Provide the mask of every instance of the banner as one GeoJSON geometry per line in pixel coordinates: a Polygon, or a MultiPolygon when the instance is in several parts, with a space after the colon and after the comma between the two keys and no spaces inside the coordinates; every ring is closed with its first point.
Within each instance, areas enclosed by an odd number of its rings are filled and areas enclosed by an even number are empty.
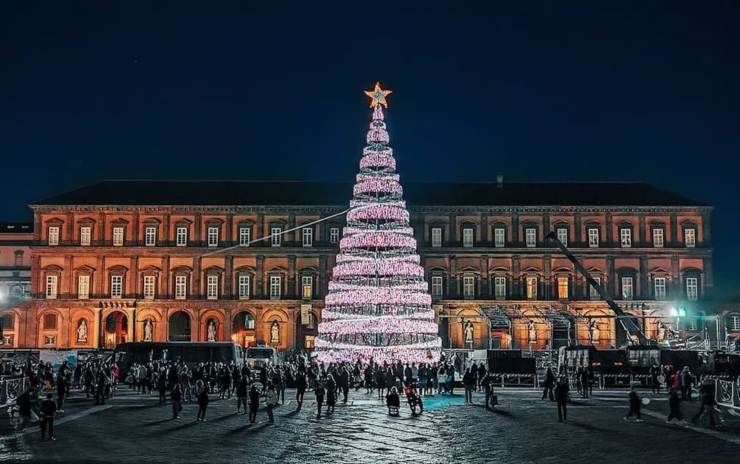
{"type": "Polygon", "coordinates": [[[78,355],[77,350],[57,351],[59,350],[40,350],[39,355],[39,360],[45,363],[50,362],[54,370],[58,369],[64,361],[67,361],[69,366],[74,367],[77,365],[77,359],[78,355]]]}

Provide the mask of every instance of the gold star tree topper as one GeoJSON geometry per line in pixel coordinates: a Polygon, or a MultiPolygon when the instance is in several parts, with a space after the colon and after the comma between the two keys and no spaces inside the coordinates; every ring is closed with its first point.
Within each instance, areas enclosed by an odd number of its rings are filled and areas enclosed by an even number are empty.
{"type": "Polygon", "coordinates": [[[380,83],[377,81],[373,90],[365,91],[364,92],[367,96],[371,98],[370,108],[374,108],[379,105],[381,105],[388,108],[386,97],[393,92],[389,90],[384,90],[380,87],[380,83]]]}

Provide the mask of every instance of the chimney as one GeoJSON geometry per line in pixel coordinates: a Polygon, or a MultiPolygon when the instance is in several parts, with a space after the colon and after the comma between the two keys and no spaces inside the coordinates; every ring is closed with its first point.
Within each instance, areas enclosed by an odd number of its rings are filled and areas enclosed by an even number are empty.
{"type": "Polygon", "coordinates": [[[501,174],[497,174],[496,178],[497,188],[503,188],[504,176],[501,174]]]}

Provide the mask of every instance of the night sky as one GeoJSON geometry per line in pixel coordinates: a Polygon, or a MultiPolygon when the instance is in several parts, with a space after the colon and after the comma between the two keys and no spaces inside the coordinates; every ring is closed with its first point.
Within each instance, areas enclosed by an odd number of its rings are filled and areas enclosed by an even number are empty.
{"type": "Polygon", "coordinates": [[[222,2],[22,1],[0,2],[0,222],[30,220],[28,202],[106,178],[352,180],[357,168],[369,117],[364,91],[377,80],[392,90],[388,123],[403,180],[488,181],[501,172],[507,180],[632,180],[649,182],[714,205],[715,277],[719,294],[737,296],[740,273],[737,160],[740,148],[740,2],[529,2],[527,7],[494,2],[222,2]]]}

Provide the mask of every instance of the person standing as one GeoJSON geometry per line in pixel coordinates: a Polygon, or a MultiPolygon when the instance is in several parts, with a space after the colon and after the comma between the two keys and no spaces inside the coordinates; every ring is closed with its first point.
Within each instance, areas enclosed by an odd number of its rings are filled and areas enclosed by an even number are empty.
{"type": "Polygon", "coordinates": [[[544,387],[542,396],[542,400],[544,400],[549,396],[550,401],[554,401],[553,389],[554,389],[556,381],[552,368],[548,366],[543,384],[544,387]]]}
{"type": "Polygon", "coordinates": [[[269,384],[266,392],[266,403],[268,418],[269,423],[274,423],[273,410],[278,401],[278,394],[276,390],[274,385],[269,384]]]}
{"type": "Polygon", "coordinates": [[[52,394],[48,393],[46,398],[41,405],[41,413],[42,417],[41,426],[41,439],[44,440],[47,429],[48,431],[49,439],[53,441],[55,440],[54,433],[54,419],[56,411],[56,404],[52,398],[52,394]]]}
{"type": "Polygon", "coordinates": [[[157,384],[159,395],[159,406],[166,404],[166,383],[167,385],[166,373],[164,369],[160,369],[159,374],[157,380],[157,384]]]}
{"type": "Polygon", "coordinates": [[[316,396],[317,408],[317,419],[321,417],[321,413],[324,400],[325,391],[322,380],[318,380],[315,387],[314,391],[316,396]]]}
{"type": "Polygon", "coordinates": [[[243,405],[245,415],[248,411],[247,400],[249,386],[246,378],[242,376],[239,381],[237,388],[236,394],[237,398],[237,409],[236,413],[239,413],[242,405],[243,405]]]}
{"type": "Polygon", "coordinates": [[[200,421],[202,422],[206,421],[206,412],[209,401],[208,393],[208,389],[206,385],[201,382],[201,385],[198,391],[197,402],[199,408],[197,414],[196,421],[200,421]]]}
{"type": "Polygon", "coordinates": [[[494,396],[493,383],[493,379],[490,373],[486,373],[480,381],[480,382],[484,389],[485,393],[485,407],[492,410],[495,405],[494,396]]]}
{"type": "Polygon", "coordinates": [[[580,373],[580,382],[582,390],[582,398],[589,398],[590,388],[591,388],[590,384],[590,380],[589,369],[585,367],[583,367],[580,373]]]}
{"type": "Polygon", "coordinates": [[[716,401],[714,387],[713,383],[710,381],[706,381],[700,386],[701,404],[699,411],[694,416],[691,421],[695,423],[701,418],[706,408],[709,415],[710,427],[720,426],[721,420],[716,411],[716,401]]]}
{"type": "Polygon", "coordinates": [[[66,394],[67,394],[68,384],[67,376],[61,375],[57,379],[56,390],[57,388],[57,408],[58,412],[64,412],[63,408],[66,394]]]}
{"type": "Polygon", "coordinates": [[[182,409],[182,392],[180,383],[178,381],[173,387],[171,393],[172,406],[173,414],[173,420],[180,418],[180,413],[182,409]]]}
{"type": "Polygon", "coordinates": [[[326,385],[326,394],[327,414],[333,414],[335,407],[337,394],[336,383],[331,373],[327,378],[326,385]]]}
{"type": "Polygon", "coordinates": [[[681,384],[682,400],[687,401],[691,401],[692,388],[693,384],[694,377],[690,370],[688,366],[684,366],[681,375],[681,384]]]}
{"type": "Polygon", "coordinates": [[[31,422],[31,418],[33,403],[31,396],[32,392],[32,387],[29,386],[22,394],[17,397],[16,402],[22,422],[21,425],[21,429],[25,429],[31,422]]]}
{"type": "Polygon", "coordinates": [[[473,391],[475,388],[476,380],[475,376],[471,373],[471,368],[467,368],[463,377],[463,383],[465,391],[465,404],[472,404],[473,402],[472,395],[473,397],[473,391]]]}
{"type": "Polygon", "coordinates": [[[306,375],[303,369],[299,369],[297,373],[296,382],[296,392],[297,410],[301,410],[304,396],[307,386],[307,382],[306,375]]]}
{"type": "Polygon", "coordinates": [[[636,422],[643,422],[641,418],[641,401],[634,384],[631,386],[631,390],[629,394],[629,410],[628,414],[624,418],[624,420],[627,421],[634,415],[636,416],[636,422]]]}
{"type": "Polygon", "coordinates": [[[105,404],[106,394],[106,390],[108,386],[109,379],[104,370],[106,369],[100,368],[97,377],[97,381],[95,397],[95,404],[105,404]]]}
{"type": "Polygon", "coordinates": [[[249,394],[249,419],[250,423],[255,423],[256,421],[257,412],[259,408],[259,402],[260,400],[259,393],[255,385],[253,384],[250,389],[249,394]]]}
{"type": "Polygon", "coordinates": [[[567,405],[569,392],[569,388],[568,381],[565,375],[561,375],[558,380],[554,388],[554,395],[557,402],[558,422],[567,421],[567,405]]]}

